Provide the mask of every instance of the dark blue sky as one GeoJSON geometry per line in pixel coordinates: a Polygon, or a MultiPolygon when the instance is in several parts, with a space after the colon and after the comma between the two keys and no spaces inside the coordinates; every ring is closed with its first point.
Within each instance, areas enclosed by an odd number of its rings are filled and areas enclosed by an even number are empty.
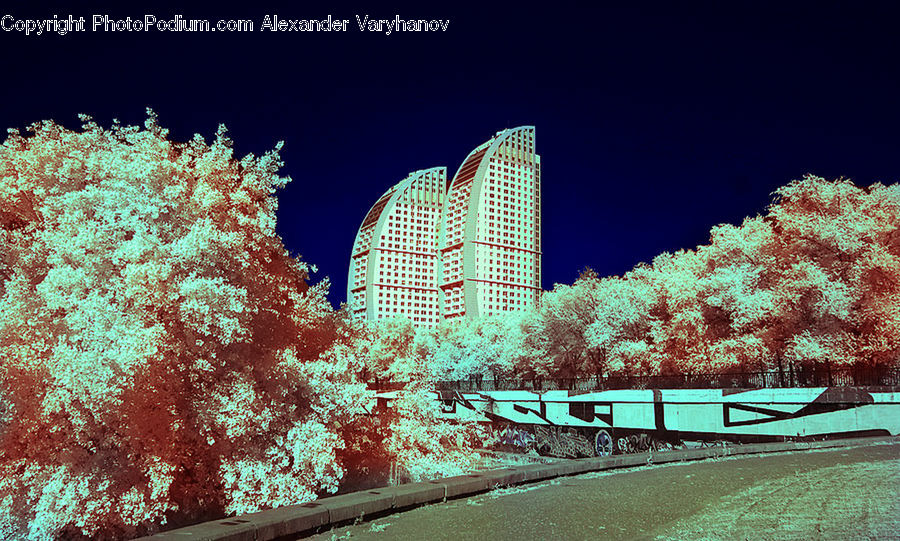
{"type": "Polygon", "coordinates": [[[501,128],[535,124],[542,162],[544,287],[572,282],[586,265],[603,275],[620,274],[660,253],[705,244],[711,226],[763,212],[775,188],[808,172],[828,177],[847,176],[862,184],[900,180],[900,31],[900,17],[886,3],[857,8],[831,3],[645,3],[633,8],[603,1],[587,7],[557,1],[527,8],[514,3],[484,2],[470,9],[449,5],[256,3],[233,7],[21,7],[0,7],[0,12],[24,19],[101,13],[120,18],[155,14],[158,18],[253,19],[258,26],[266,14],[307,19],[327,16],[352,20],[347,33],[88,33],[26,37],[17,32],[0,32],[4,61],[0,127],[20,127],[47,117],[77,128],[76,113],[88,113],[107,126],[112,118],[140,124],[149,105],[176,139],[183,140],[198,132],[210,138],[220,122],[229,127],[238,155],[263,152],[284,139],[285,172],[295,179],[280,195],[279,229],[289,249],[320,268],[313,281],[330,276],[332,303],[344,301],[349,250],[364,214],[384,190],[414,169],[445,165],[452,176],[469,151],[501,128]],[[447,33],[367,34],[355,28],[354,16],[451,19],[447,33]]]}

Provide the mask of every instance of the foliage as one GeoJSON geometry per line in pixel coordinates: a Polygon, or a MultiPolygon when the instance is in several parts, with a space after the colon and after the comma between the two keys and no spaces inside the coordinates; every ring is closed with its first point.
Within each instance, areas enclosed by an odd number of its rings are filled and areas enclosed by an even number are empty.
{"type": "Polygon", "coordinates": [[[600,278],[587,269],[573,285],[559,284],[542,296],[540,307],[529,312],[495,316],[438,328],[431,361],[437,373],[459,379],[474,373],[493,373],[505,347],[527,349],[532,363],[503,363],[521,376],[577,377],[611,373],[634,374],[720,372],[744,369],[759,370],[827,366],[898,366],[900,355],[900,185],[859,187],[846,180],[829,181],[808,175],[777,190],[766,215],[746,219],[741,226],[724,224],[712,228],[709,245],[658,255],[650,265],[640,264],[624,276],[600,278]],[[485,341],[485,327],[504,327],[504,319],[532,322],[525,334],[507,331],[500,340],[485,341]]]}
{"type": "Polygon", "coordinates": [[[261,157],[235,159],[223,127],[209,146],[199,135],[187,143],[171,143],[151,112],[144,129],[116,124],[108,131],[84,117],[83,132],[70,131],[49,121],[31,125],[29,137],[13,131],[0,149],[0,366],[8,408],[0,441],[0,537],[38,539],[75,536],[128,536],[157,524],[308,501],[321,491],[335,490],[343,472],[335,454],[343,446],[340,425],[361,412],[364,388],[331,351],[340,345],[340,322],[323,297],[328,283],[309,288],[307,265],[288,255],[275,231],[276,191],[291,179],[278,176],[280,146],[261,157]]]}
{"type": "Polygon", "coordinates": [[[488,375],[495,378],[509,377],[537,372],[546,373],[547,368],[539,357],[540,348],[535,342],[542,339],[535,313],[527,311],[498,314],[470,320],[447,320],[431,330],[420,329],[416,336],[415,362],[424,368],[425,377],[432,380],[448,380],[463,379],[475,375],[488,375]]]}
{"type": "Polygon", "coordinates": [[[383,442],[384,448],[395,461],[402,477],[414,482],[431,478],[458,475],[469,472],[477,467],[476,454],[471,450],[487,438],[487,434],[481,426],[474,422],[449,423],[440,418],[440,403],[434,399],[433,389],[425,381],[409,386],[392,402],[386,436],[383,442]]]}

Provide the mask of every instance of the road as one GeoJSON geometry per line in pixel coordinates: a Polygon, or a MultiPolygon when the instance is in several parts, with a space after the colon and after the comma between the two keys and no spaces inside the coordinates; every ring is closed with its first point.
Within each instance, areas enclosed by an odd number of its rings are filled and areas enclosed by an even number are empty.
{"type": "Polygon", "coordinates": [[[566,477],[539,484],[504,489],[467,498],[429,506],[320,534],[311,539],[396,540],[460,540],[657,539],[825,539],[900,539],[900,442],[831,450],[744,456],[698,462],[670,464],[566,477]]]}

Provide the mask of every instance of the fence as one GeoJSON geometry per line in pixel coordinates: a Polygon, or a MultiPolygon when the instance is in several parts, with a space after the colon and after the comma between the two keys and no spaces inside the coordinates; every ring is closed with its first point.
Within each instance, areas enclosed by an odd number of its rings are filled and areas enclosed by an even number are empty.
{"type": "MultiPolygon", "coordinates": [[[[435,389],[465,391],[536,390],[540,391],[557,390],[589,391],[619,389],[728,388],[828,387],[835,386],[873,386],[900,387],[900,369],[892,369],[864,367],[841,369],[791,369],[780,371],[637,376],[629,375],[611,375],[571,378],[534,377],[528,378],[487,378],[480,376],[472,376],[466,379],[434,382],[435,389]]],[[[405,388],[406,382],[376,381],[368,383],[370,387],[381,390],[393,390],[405,388]]]]}

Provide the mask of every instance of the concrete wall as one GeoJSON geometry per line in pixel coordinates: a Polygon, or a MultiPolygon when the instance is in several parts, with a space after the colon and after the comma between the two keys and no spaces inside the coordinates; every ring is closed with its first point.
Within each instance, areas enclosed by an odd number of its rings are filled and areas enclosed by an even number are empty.
{"type": "Polygon", "coordinates": [[[807,437],[859,432],[879,432],[892,435],[900,435],[900,392],[868,390],[864,388],[819,388],[756,389],[719,389],[617,390],[576,393],[565,391],[488,391],[476,393],[449,391],[435,393],[435,400],[441,400],[445,418],[520,424],[651,431],[669,431],[759,437],[807,437]]]}

